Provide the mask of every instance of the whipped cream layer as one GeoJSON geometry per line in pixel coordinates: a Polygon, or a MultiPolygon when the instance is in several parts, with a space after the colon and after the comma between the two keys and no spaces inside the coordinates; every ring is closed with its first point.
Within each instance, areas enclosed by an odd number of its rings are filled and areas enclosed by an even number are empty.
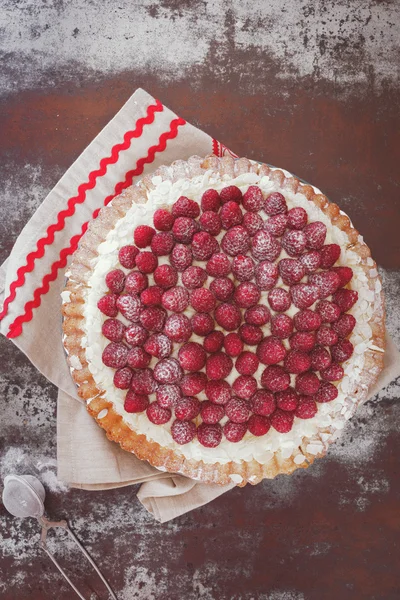
{"type": "MultiPolygon", "coordinates": [[[[89,367],[97,386],[105,391],[105,395],[130,428],[164,447],[180,452],[188,459],[202,460],[206,463],[223,463],[255,460],[262,464],[267,464],[279,449],[283,458],[295,455],[294,461],[299,465],[306,459],[298,449],[304,439],[308,440],[307,452],[316,455],[322,452],[329,438],[343,428],[346,421],[354,413],[356,402],[352,395],[359,386],[360,377],[364,364],[364,353],[372,344],[372,331],[368,323],[372,317],[374,300],[381,289],[380,279],[376,279],[375,291],[369,289],[367,278],[360,264],[361,260],[356,253],[346,248],[349,239],[344,232],[332,225],[328,217],[302,194],[286,191],[267,177],[252,173],[243,174],[235,178],[218,174],[210,170],[197,177],[172,182],[155,175],[152,180],[154,187],[148,194],[148,202],[143,205],[134,205],[108,234],[106,239],[98,248],[99,256],[93,260],[93,271],[88,282],[88,291],[84,310],[86,335],[83,340],[89,367]],[[227,185],[236,185],[244,193],[250,185],[257,184],[265,195],[275,191],[283,192],[289,208],[300,205],[307,211],[310,221],[321,221],[326,224],[328,231],[325,243],[338,243],[342,250],[337,264],[350,266],[354,273],[350,286],[359,293],[358,302],[350,311],[358,321],[350,338],[354,346],[354,355],[343,365],[345,374],[338,386],[338,397],[332,402],[318,405],[318,411],[315,417],[309,420],[303,420],[295,417],[291,432],[281,434],[272,428],[263,437],[256,437],[248,432],[240,442],[232,443],[224,438],[217,448],[205,448],[196,439],[185,445],[179,445],[172,438],[170,431],[173,418],[166,425],[156,425],[150,422],[145,413],[127,413],[124,409],[125,390],[117,389],[113,383],[114,370],[102,364],[102,352],[109,342],[101,333],[102,325],[106,317],[97,309],[97,302],[108,290],[104,277],[110,270],[118,268],[128,272],[118,261],[119,247],[133,243],[133,230],[140,224],[153,225],[153,214],[157,208],[171,206],[180,196],[184,195],[200,203],[203,192],[210,188],[220,190],[227,185]]],[[[378,277],[373,261],[369,259],[371,263],[370,277],[378,277]]],[[[261,365],[254,375],[258,381],[266,365],[261,365]]],[[[232,383],[239,374],[233,369],[227,380],[232,383]]],[[[263,292],[260,302],[268,305],[266,299],[268,292],[263,292]]],[[[172,356],[177,356],[180,345],[175,343],[172,356]]],[[[292,316],[298,310],[292,305],[287,313],[292,316]]],[[[270,335],[270,324],[264,325],[265,335],[270,335]]],[[[194,311],[189,307],[185,313],[189,318],[194,311]]],[[[167,261],[167,257],[159,257],[159,265],[167,261]]],[[[202,338],[193,335],[191,340],[202,342],[202,338]]],[[[203,391],[197,397],[201,400],[207,399],[203,391]]],[[[153,358],[150,367],[154,366],[158,359],[153,358]]],[[[276,284],[285,288],[280,278],[276,284]]],[[[287,256],[283,250],[279,258],[287,256]]],[[[119,319],[129,324],[120,314],[119,319]]],[[[148,284],[153,285],[152,275],[148,284]]],[[[288,341],[284,340],[285,346],[289,348],[288,341]]]]}

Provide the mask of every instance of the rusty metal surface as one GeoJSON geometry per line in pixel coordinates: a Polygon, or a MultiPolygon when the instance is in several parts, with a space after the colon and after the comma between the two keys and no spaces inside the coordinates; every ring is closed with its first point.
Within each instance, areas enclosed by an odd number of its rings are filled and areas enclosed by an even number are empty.
{"type": "MultiPolygon", "coordinates": [[[[0,19],[3,35],[0,93],[1,218],[0,222],[1,260],[6,257],[25,222],[60,176],[139,85],[147,90],[186,119],[209,132],[239,154],[281,166],[318,186],[348,213],[365,238],[381,268],[388,301],[388,329],[400,341],[398,299],[400,275],[399,125],[399,54],[396,37],[400,23],[400,12],[397,2],[320,2],[297,0],[265,3],[178,1],[119,3],[54,2],[45,4],[27,1],[1,3],[0,19]]],[[[103,570],[120,599],[285,600],[397,600],[400,596],[399,566],[400,492],[398,455],[400,435],[399,383],[395,382],[360,410],[327,458],[305,471],[243,489],[236,489],[204,507],[164,525],[157,524],[135,499],[135,487],[105,492],[70,490],[55,480],[55,388],[43,379],[10,342],[1,338],[1,397],[2,415],[0,475],[25,466],[40,475],[48,490],[48,511],[54,518],[67,516],[73,528],[103,570]]],[[[0,595],[2,599],[69,600],[73,595],[37,548],[38,530],[34,521],[12,519],[0,505],[0,595]]],[[[58,544],[59,557],[92,599],[98,584],[69,545],[65,553],[58,544]]]]}

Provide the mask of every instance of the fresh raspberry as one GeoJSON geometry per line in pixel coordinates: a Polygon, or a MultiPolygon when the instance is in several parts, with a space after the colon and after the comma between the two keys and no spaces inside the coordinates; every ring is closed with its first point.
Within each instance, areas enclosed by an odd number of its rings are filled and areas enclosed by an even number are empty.
{"type": "Polygon", "coordinates": [[[232,270],[233,274],[237,280],[242,281],[248,281],[252,279],[254,275],[255,267],[254,262],[249,256],[237,255],[233,260],[232,266],[232,270]]]}
{"type": "Polygon", "coordinates": [[[180,286],[177,286],[172,288],[165,291],[162,296],[162,304],[166,309],[176,313],[179,313],[185,310],[189,304],[189,292],[184,288],[180,286]]]}
{"type": "Polygon", "coordinates": [[[270,310],[265,306],[259,304],[254,306],[247,309],[244,316],[246,323],[258,326],[262,326],[269,322],[271,318],[270,310]]]}
{"type": "Polygon", "coordinates": [[[283,339],[288,338],[293,332],[293,321],[288,315],[284,314],[278,314],[273,317],[271,321],[271,331],[272,335],[278,338],[283,339]]]}
{"type": "Polygon", "coordinates": [[[261,294],[259,289],[254,283],[246,281],[239,284],[236,289],[234,295],[234,299],[238,306],[244,308],[248,308],[255,305],[260,301],[261,294]]]}
{"type": "Polygon", "coordinates": [[[239,334],[245,344],[250,345],[257,345],[261,341],[263,337],[263,333],[261,329],[257,326],[246,324],[242,324],[239,329],[239,334]]]}
{"type": "Polygon", "coordinates": [[[145,306],[159,306],[162,302],[162,298],[164,291],[163,289],[157,286],[151,286],[144,290],[140,295],[141,302],[145,306]]]}
{"type": "Polygon", "coordinates": [[[255,274],[256,278],[256,282],[259,288],[264,291],[269,290],[274,287],[278,278],[278,265],[267,260],[259,263],[256,267],[255,274]]]}
{"type": "Polygon", "coordinates": [[[191,336],[192,332],[190,321],[186,315],[179,314],[175,314],[168,317],[165,324],[164,331],[165,333],[172,341],[180,343],[188,341],[191,336]]]}
{"type": "Polygon", "coordinates": [[[227,276],[230,272],[231,268],[231,264],[229,259],[227,255],[223,253],[217,253],[212,255],[208,261],[206,266],[206,270],[209,275],[213,277],[222,277],[227,276]]]}
{"type": "Polygon", "coordinates": [[[354,290],[344,289],[338,289],[333,296],[333,301],[338,305],[340,309],[344,312],[348,311],[357,302],[358,298],[358,292],[354,290]]]}
{"type": "Polygon", "coordinates": [[[148,395],[153,393],[157,390],[158,386],[158,382],[153,378],[153,371],[149,368],[145,368],[147,369],[135,371],[132,377],[131,384],[131,388],[135,393],[140,394],[148,395]]]}
{"type": "Polygon", "coordinates": [[[290,294],[293,302],[296,307],[302,309],[308,308],[313,305],[316,300],[320,297],[320,289],[318,286],[311,284],[305,284],[301,283],[295,285],[291,287],[290,294]]]}
{"type": "Polygon", "coordinates": [[[126,327],[122,322],[115,318],[112,318],[105,320],[102,326],[102,334],[108,339],[113,342],[118,342],[122,341],[126,327]]]}
{"type": "Polygon", "coordinates": [[[329,367],[324,370],[320,372],[321,378],[326,381],[340,381],[344,376],[344,370],[342,366],[338,364],[334,363],[332,363],[329,367]]]}
{"type": "Polygon", "coordinates": [[[271,217],[264,222],[263,229],[268,232],[275,237],[279,237],[283,235],[286,229],[287,225],[287,215],[282,213],[271,217]]]}
{"type": "Polygon", "coordinates": [[[148,287],[148,276],[138,271],[132,271],[126,276],[125,285],[125,291],[130,294],[134,293],[138,293],[138,294],[144,290],[148,287]]]}
{"type": "Polygon", "coordinates": [[[201,345],[196,342],[190,342],[183,345],[179,350],[178,355],[178,359],[181,366],[184,370],[191,371],[198,371],[202,369],[205,365],[207,356],[205,351],[201,345]]]}
{"type": "Polygon", "coordinates": [[[201,404],[198,399],[190,396],[186,396],[177,401],[174,409],[176,418],[183,421],[187,421],[192,419],[198,416],[200,412],[201,404]]]}
{"type": "Polygon", "coordinates": [[[132,370],[128,367],[124,367],[119,369],[115,372],[113,380],[114,386],[120,389],[129,389],[130,387],[132,376],[133,375],[132,370]]]}
{"type": "Polygon", "coordinates": [[[129,390],[125,398],[124,407],[125,411],[129,413],[137,413],[142,412],[146,409],[149,404],[149,399],[147,395],[143,395],[136,393],[132,390],[129,390]]]}
{"type": "Polygon", "coordinates": [[[126,268],[131,269],[135,267],[136,263],[136,257],[139,251],[135,246],[131,245],[124,245],[119,251],[119,261],[122,266],[126,268]]]}
{"type": "Polygon", "coordinates": [[[325,225],[320,221],[316,221],[305,226],[303,231],[306,237],[306,248],[314,250],[319,250],[323,246],[327,233],[327,229],[325,225]]]}
{"type": "Polygon", "coordinates": [[[284,197],[281,193],[277,192],[273,192],[265,199],[263,208],[266,213],[270,216],[272,216],[283,213],[287,213],[287,206],[286,201],[284,197]]]}
{"type": "Polygon", "coordinates": [[[275,397],[278,409],[286,411],[294,411],[298,404],[298,396],[296,392],[293,388],[290,387],[285,390],[276,393],[275,397]]]}
{"type": "Polygon", "coordinates": [[[317,330],[320,326],[322,322],[322,319],[319,313],[313,311],[308,309],[300,311],[294,315],[294,322],[295,326],[298,331],[304,331],[308,332],[317,330]]]}
{"type": "Polygon", "coordinates": [[[286,350],[281,340],[275,337],[269,336],[262,341],[257,348],[257,355],[259,359],[263,364],[268,365],[272,365],[276,364],[280,362],[285,358],[286,354],[286,350]]]}
{"type": "Polygon", "coordinates": [[[197,260],[201,261],[205,261],[209,259],[214,253],[218,252],[219,248],[217,240],[205,231],[201,231],[193,236],[192,245],[192,249],[193,257],[197,260]]]}
{"type": "Polygon", "coordinates": [[[248,211],[257,213],[256,212],[260,211],[262,207],[264,202],[264,198],[261,189],[257,186],[251,185],[243,195],[243,201],[242,201],[244,208],[248,211]]]}
{"type": "Polygon", "coordinates": [[[231,358],[223,352],[219,352],[211,355],[207,358],[206,367],[206,373],[209,379],[217,380],[220,379],[224,379],[228,376],[231,371],[233,367],[233,362],[231,358]]]}
{"type": "Polygon", "coordinates": [[[154,280],[156,284],[164,289],[170,288],[176,285],[178,281],[178,274],[175,268],[167,264],[163,264],[158,266],[154,272],[154,280]]]}
{"type": "Polygon", "coordinates": [[[295,257],[301,255],[305,249],[306,245],[306,237],[303,231],[295,230],[286,231],[282,238],[282,246],[289,256],[295,257]]]}
{"type": "Polygon", "coordinates": [[[167,384],[159,386],[156,392],[156,397],[158,404],[164,408],[170,408],[176,405],[176,404],[180,399],[182,395],[181,390],[179,386],[175,384],[167,384]]]}
{"type": "Polygon", "coordinates": [[[310,275],[308,279],[311,284],[316,285],[319,289],[321,298],[326,298],[334,293],[338,288],[340,284],[340,278],[336,273],[329,271],[319,272],[310,275]]]}
{"type": "Polygon", "coordinates": [[[232,331],[237,329],[240,325],[242,317],[240,309],[236,306],[232,304],[226,303],[221,303],[216,309],[214,315],[219,326],[228,331],[232,331]]]}
{"type": "Polygon", "coordinates": [[[144,344],[144,350],[149,354],[158,358],[166,358],[171,354],[172,350],[172,344],[170,339],[165,335],[161,333],[152,334],[144,344]]]}
{"type": "Polygon", "coordinates": [[[262,218],[259,214],[255,213],[246,212],[243,216],[242,226],[246,229],[249,235],[252,236],[258,231],[263,228],[264,222],[262,218]]]}
{"type": "Polygon", "coordinates": [[[311,366],[314,370],[318,370],[320,371],[326,369],[331,363],[331,356],[328,350],[321,346],[317,346],[311,351],[310,356],[311,362],[311,366]]]}
{"type": "Polygon", "coordinates": [[[139,319],[141,308],[141,302],[139,297],[135,294],[126,294],[119,296],[116,302],[117,307],[123,316],[130,321],[136,321],[139,319]]]}
{"type": "Polygon", "coordinates": [[[226,187],[221,190],[220,195],[221,202],[224,204],[230,201],[237,202],[239,205],[242,200],[242,194],[241,190],[236,186],[232,185],[226,187]]]}
{"type": "Polygon", "coordinates": [[[193,440],[196,434],[196,427],[194,423],[190,421],[183,421],[175,420],[171,427],[171,433],[172,437],[177,444],[183,445],[188,443],[193,440]]]}
{"type": "Polygon", "coordinates": [[[275,365],[271,365],[266,367],[261,377],[261,385],[269,390],[269,391],[274,392],[282,391],[288,388],[290,384],[290,375],[286,373],[282,366],[275,365]]]}
{"type": "Polygon", "coordinates": [[[205,232],[207,232],[213,236],[217,236],[220,232],[222,228],[221,219],[219,215],[212,211],[207,211],[202,214],[199,220],[200,225],[205,232]]]}
{"type": "Polygon", "coordinates": [[[151,356],[141,347],[135,347],[128,351],[127,361],[128,365],[133,369],[142,369],[146,368],[149,364],[151,360],[151,356]]]}
{"type": "Polygon", "coordinates": [[[141,313],[139,318],[142,325],[146,329],[150,331],[162,331],[166,318],[167,314],[165,310],[161,307],[152,307],[145,308],[141,313]]]}
{"type": "Polygon", "coordinates": [[[187,217],[178,217],[175,221],[172,229],[173,235],[176,241],[180,243],[187,244],[191,243],[193,237],[195,233],[199,231],[199,224],[194,219],[187,217]]]}
{"type": "Polygon", "coordinates": [[[182,272],[191,265],[192,261],[192,253],[191,249],[183,244],[176,244],[174,247],[170,256],[170,263],[177,271],[182,272]]]}
{"type": "Polygon", "coordinates": [[[203,337],[210,333],[214,328],[214,320],[210,314],[206,313],[195,313],[191,318],[191,323],[193,332],[197,335],[203,337]]]}
{"type": "Polygon", "coordinates": [[[279,267],[279,273],[281,277],[283,282],[288,285],[292,285],[298,283],[303,278],[305,274],[305,270],[303,266],[298,259],[283,259],[279,261],[278,269],[279,267]]]}
{"type": "Polygon", "coordinates": [[[330,382],[325,381],[322,382],[318,391],[315,397],[315,400],[320,403],[324,403],[333,401],[338,395],[338,391],[336,387],[330,382]]]}
{"type": "Polygon", "coordinates": [[[260,261],[267,260],[272,262],[276,260],[281,252],[281,245],[277,239],[272,236],[269,232],[264,230],[259,230],[254,236],[251,240],[251,250],[252,254],[256,260],[260,261]]]}
{"type": "Polygon", "coordinates": [[[214,404],[214,403],[207,401],[201,403],[201,407],[200,414],[203,422],[207,424],[215,424],[219,422],[224,416],[225,412],[223,406],[214,404]]]}
{"type": "Polygon", "coordinates": [[[156,402],[152,402],[148,407],[146,411],[147,416],[150,421],[155,424],[159,425],[167,423],[171,418],[172,414],[170,409],[162,407],[156,402]]]}
{"type": "Polygon", "coordinates": [[[340,246],[336,244],[329,244],[324,246],[320,249],[321,261],[321,268],[328,269],[332,267],[338,259],[340,255],[341,251],[340,246]]]}
{"type": "Polygon", "coordinates": [[[222,349],[224,341],[224,334],[220,331],[215,330],[208,334],[205,338],[203,345],[204,349],[209,353],[214,353],[219,351],[222,349]]]}
{"type": "Polygon", "coordinates": [[[116,269],[107,273],[105,280],[106,284],[110,291],[116,294],[120,294],[123,291],[125,283],[125,276],[124,272],[120,269],[116,269]]]}
{"type": "Polygon", "coordinates": [[[112,342],[106,346],[102,354],[102,362],[107,366],[115,369],[119,369],[125,367],[127,363],[128,353],[128,348],[124,344],[112,342]]]}
{"type": "Polygon", "coordinates": [[[102,313],[109,317],[115,317],[118,315],[118,311],[117,304],[118,295],[114,294],[107,294],[98,300],[97,306],[102,313]]]}
{"type": "Polygon", "coordinates": [[[222,225],[224,229],[230,229],[230,228],[241,224],[243,219],[243,214],[240,207],[235,201],[230,201],[223,205],[220,211],[220,217],[222,225]]]}
{"type": "Polygon", "coordinates": [[[339,267],[333,267],[331,270],[337,274],[339,276],[340,280],[340,287],[343,287],[348,284],[351,280],[353,276],[353,270],[349,267],[341,266],[339,267]]]}
{"type": "Polygon", "coordinates": [[[130,326],[125,330],[124,337],[127,343],[131,346],[142,346],[148,337],[148,331],[140,325],[135,324],[130,326]]]}
{"type": "Polygon", "coordinates": [[[321,261],[321,256],[317,249],[303,254],[299,257],[299,262],[303,265],[307,274],[313,273],[320,267],[321,261]]]}
{"type": "Polygon", "coordinates": [[[138,248],[144,248],[150,245],[151,241],[153,237],[156,232],[152,227],[145,225],[141,225],[135,228],[134,235],[134,242],[138,248]]]}
{"type": "Polygon", "coordinates": [[[226,277],[220,277],[213,280],[210,284],[210,290],[214,295],[217,300],[222,301],[226,301],[230,299],[233,295],[235,288],[234,284],[232,280],[226,277]]]}
{"type": "Polygon", "coordinates": [[[356,324],[356,320],[354,316],[350,314],[344,314],[332,325],[332,329],[341,337],[347,337],[353,330],[356,324]]]}
{"type": "Polygon", "coordinates": [[[205,270],[200,267],[196,266],[189,266],[182,274],[182,282],[185,287],[189,289],[201,288],[205,282],[207,278],[207,274],[205,270]]]}
{"type": "Polygon", "coordinates": [[[173,248],[174,244],[174,238],[172,234],[168,231],[162,231],[164,232],[159,232],[154,235],[151,244],[151,249],[154,254],[158,256],[164,256],[169,255],[173,248]]]}
{"type": "Polygon", "coordinates": [[[316,310],[320,315],[324,323],[332,323],[335,321],[337,321],[340,316],[341,312],[339,307],[335,303],[325,300],[321,300],[316,306],[316,310]]]}
{"type": "Polygon", "coordinates": [[[201,312],[208,312],[212,311],[215,307],[216,303],[214,295],[208,289],[202,288],[197,288],[191,292],[190,299],[190,304],[196,311],[201,312]]]}
{"type": "Polygon", "coordinates": [[[315,345],[315,334],[312,332],[296,332],[291,336],[289,340],[290,348],[293,350],[298,350],[304,352],[309,352],[315,345]]]}
{"type": "Polygon", "coordinates": [[[252,409],[255,414],[263,416],[269,416],[275,411],[276,407],[276,403],[275,398],[273,393],[263,390],[258,390],[253,396],[251,401],[252,405],[252,409]]]}
{"type": "Polygon", "coordinates": [[[225,412],[230,420],[236,423],[243,423],[247,421],[249,416],[249,405],[247,401],[241,398],[233,397],[228,402],[225,406],[225,412]]]}
{"type": "Polygon", "coordinates": [[[294,414],[297,417],[303,419],[308,419],[312,418],[316,415],[317,411],[317,406],[315,400],[310,396],[299,396],[299,402],[294,414]]]}
{"type": "Polygon", "coordinates": [[[159,382],[165,384],[173,384],[179,382],[182,377],[182,371],[181,367],[179,363],[176,359],[172,358],[164,358],[157,363],[154,368],[154,378],[159,382]]]}
{"type": "Polygon", "coordinates": [[[201,201],[201,207],[204,212],[209,211],[218,212],[221,204],[220,197],[217,191],[213,189],[208,189],[203,193],[201,201]]]}
{"type": "Polygon", "coordinates": [[[333,360],[340,363],[345,361],[349,359],[353,353],[354,349],[353,344],[349,340],[345,339],[341,339],[331,348],[331,352],[333,360]]]}
{"type": "Polygon", "coordinates": [[[214,403],[224,405],[228,402],[231,397],[232,391],[229,383],[223,380],[213,380],[207,382],[205,389],[205,393],[208,399],[209,400],[214,403]]]}
{"type": "Polygon", "coordinates": [[[288,219],[287,224],[290,229],[300,230],[304,228],[307,223],[308,219],[307,211],[300,207],[296,207],[289,210],[287,214],[288,219]]]}
{"type": "Polygon", "coordinates": [[[291,297],[288,291],[282,288],[274,288],[269,292],[268,297],[268,301],[270,306],[274,311],[279,312],[283,312],[289,309],[291,302],[291,297]]]}
{"type": "Polygon", "coordinates": [[[292,429],[294,418],[294,412],[288,412],[278,409],[273,414],[270,419],[271,424],[274,428],[274,429],[280,433],[288,433],[292,429]]]}
{"type": "Polygon", "coordinates": [[[318,390],[320,385],[320,381],[316,374],[311,372],[304,372],[306,373],[299,374],[296,378],[295,387],[296,391],[300,394],[307,395],[314,395],[318,390]]]}
{"type": "Polygon", "coordinates": [[[317,343],[323,346],[331,346],[337,343],[338,339],[338,335],[333,329],[326,325],[322,325],[317,331],[316,336],[317,343]]]}
{"type": "Polygon", "coordinates": [[[250,239],[247,231],[243,226],[239,225],[230,229],[223,237],[221,242],[221,246],[224,252],[230,256],[235,256],[241,254],[246,254],[250,246],[250,239]]]}
{"type": "Polygon", "coordinates": [[[248,400],[254,395],[257,389],[257,382],[255,378],[249,375],[241,375],[233,382],[232,386],[233,390],[237,397],[248,400]]]}
{"type": "Polygon", "coordinates": [[[227,354],[232,357],[238,356],[243,350],[243,342],[240,337],[237,333],[230,333],[225,336],[224,341],[224,348],[227,354]]]}
{"type": "Polygon", "coordinates": [[[270,421],[267,417],[253,414],[249,419],[247,424],[249,432],[258,437],[265,435],[269,431],[270,427],[270,421]]]}
{"type": "Polygon", "coordinates": [[[220,443],[222,439],[222,427],[218,424],[211,424],[201,423],[197,430],[197,437],[201,445],[205,447],[212,448],[217,447],[220,443]]]}
{"type": "Polygon", "coordinates": [[[136,265],[140,272],[145,274],[149,274],[154,272],[158,264],[158,260],[156,256],[151,252],[142,252],[137,255],[136,260],[136,265]]]}
{"type": "Polygon", "coordinates": [[[153,218],[153,223],[156,229],[160,231],[170,231],[172,228],[175,219],[171,212],[165,209],[160,208],[155,211],[153,218]]]}
{"type": "Polygon", "coordinates": [[[186,217],[197,218],[200,214],[200,209],[199,205],[195,201],[188,198],[182,195],[172,206],[172,214],[175,218],[180,217],[186,217]]]}
{"type": "Polygon", "coordinates": [[[242,375],[253,375],[257,371],[259,364],[259,360],[257,356],[253,353],[248,351],[245,351],[240,354],[236,360],[235,367],[238,373],[242,375]]]}
{"type": "Polygon", "coordinates": [[[198,373],[192,373],[184,375],[180,383],[180,387],[182,392],[185,396],[195,396],[201,392],[205,387],[207,383],[207,379],[204,373],[200,372],[198,373]]]}
{"type": "Polygon", "coordinates": [[[247,430],[247,425],[244,423],[236,423],[229,421],[225,423],[223,428],[223,432],[227,440],[233,443],[236,443],[242,440],[247,430]]]}
{"type": "Polygon", "coordinates": [[[299,374],[306,371],[310,369],[311,365],[311,359],[309,355],[303,352],[296,350],[291,350],[287,355],[285,359],[284,364],[285,369],[288,373],[299,374]]]}

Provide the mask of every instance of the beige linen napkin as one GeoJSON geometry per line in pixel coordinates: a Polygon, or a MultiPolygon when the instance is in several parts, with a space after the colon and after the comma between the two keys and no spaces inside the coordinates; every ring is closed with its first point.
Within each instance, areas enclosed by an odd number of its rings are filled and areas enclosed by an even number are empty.
{"type": "MultiPolygon", "coordinates": [[[[123,189],[160,165],[178,159],[186,159],[194,154],[205,155],[213,152],[220,155],[230,151],[206,134],[184,121],[140,88],[135,93],[75,162],[47,197],[20,234],[10,256],[0,269],[1,333],[12,339],[38,369],[59,388],[57,419],[58,476],[72,486],[91,490],[106,489],[141,483],[138,498],[157,520],[164,522],[210,501],[234,486],[211,486],[196,482],[182,476],[164,473],[139,460],[108,440],[80,402],[66,363],[63,349],[60,310],[60,294],[64,285],[64,272],[81,235],[86,229],[88,221],[96,215],[99,208],[108,202],[123,189]]],[[[399,354],[389,339],[386,368],[374,393],[400,373],[399,354]]]]}

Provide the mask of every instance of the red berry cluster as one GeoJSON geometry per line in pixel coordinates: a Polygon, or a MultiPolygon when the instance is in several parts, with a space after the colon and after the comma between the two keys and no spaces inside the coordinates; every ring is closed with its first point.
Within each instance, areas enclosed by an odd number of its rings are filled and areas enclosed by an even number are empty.
{"type": "Polygon", "coordinates": [[[295,418],[308,419],[316,415],[318,403],[331,402],[339,394],[334,383],[342,379],[344,373],[341,364],[351,356],[354,348],[348,338],[355,325],[355,318],[347,312],[357,302],[357,293],[347,287],[353,274],[349,267],[334,266],[340,255],[340,246],[325,243],[327,228],[322,222],[308,222],[307,212],[299,207],[288,209],[284,196],[276,191],[265,198],[258,186],[250,186],[244,194],[235,186],[228,186],[219,192],[211,188],[203,194],[200,204],[182,195],[170,209],[158,209],[153,216],[154,227],[139,225],[133,233],[134,245],[125,246],[118,251],[121,268],[109,272],[105,279],[110,292],[100,299],[98,307],[108,318],[103,325],[103,335],[109,340],[102,357],[104,364],[115,369],[114,382],[116,387],[127,391],[125,405],[126,412],[146,412],[151,423],[164,424],[172,420],[171,435],[178,444],[186,444],[196,437],[204,447],[216,447],[224,437],[231,442],[239,442],[248,430],[254,436],[266,435],[271,426],[280,433],[290,432],[295,418]],[[226,380],[233,370],[238,374],[231,386],[226,380]],[[292,318],[286,312],[293,305],[298,310],[292,318]],[[189,306],[194,316],[187,317],[189,306]],[[279,259],[283,249],[287,257],[279,259]]]}

